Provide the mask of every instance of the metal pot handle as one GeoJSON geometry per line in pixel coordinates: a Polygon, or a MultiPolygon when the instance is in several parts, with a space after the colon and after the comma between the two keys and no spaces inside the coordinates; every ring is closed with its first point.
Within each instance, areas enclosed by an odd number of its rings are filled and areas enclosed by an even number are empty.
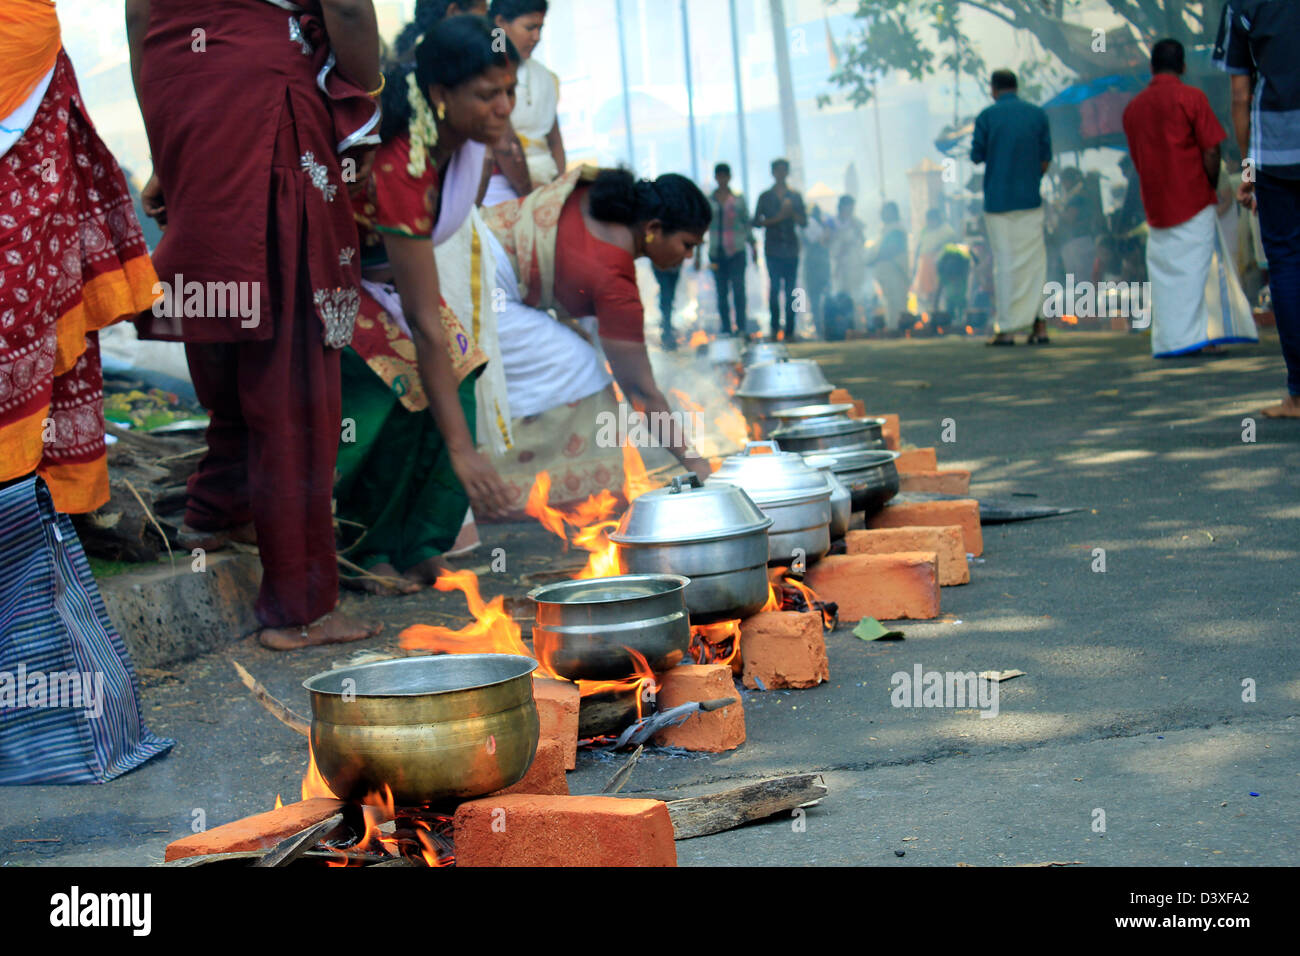
{"type": "Polygon", "coordinates": [[[763,440],[759,441],[748,441],[746,444],[742,454],[746,456],[752,456],[754,447],[767,449],[761,454],[780,454],[782,451],[778,443],[774,440],[763,440]]]}
{"type": "Polygon", "coordinates": [[[703,485],[698,475],[693,472],[685,476],[676,476],[672,477],[670,494],[678,494],[682,492],[684,484],[688,484],[695,488],[701,488],[703,485]]]}

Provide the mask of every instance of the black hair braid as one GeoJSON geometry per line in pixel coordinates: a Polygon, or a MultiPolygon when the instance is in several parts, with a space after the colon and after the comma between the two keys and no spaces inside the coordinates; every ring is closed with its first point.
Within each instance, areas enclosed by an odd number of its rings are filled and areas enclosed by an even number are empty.
{"type": "Polygon", "coordinates": [[[401,60],[410,58],[421,35],[425,33],[436,23],[444,19],[452,0],[417,0],[413,20],[402,29],[393,43],[393,54],[395,58],[401,60]]]}

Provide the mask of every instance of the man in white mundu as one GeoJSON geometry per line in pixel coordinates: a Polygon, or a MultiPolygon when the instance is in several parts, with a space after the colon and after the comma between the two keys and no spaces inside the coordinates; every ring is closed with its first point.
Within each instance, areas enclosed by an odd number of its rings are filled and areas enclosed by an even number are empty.
{"type": "Polygon", "coordinates": [[[996,305],[995,335],[989,345],[1013,345],[1015,333],[1029,328],[1029,344],[1044,344],[1048,341],[1045,322],[1040,316],[1047,266],[1040,181],[1050,164],[1052,155],[1048,119],[1041,108],[1018,99],[1016,75],[1008,70],[997,70],[991,76],[991,93],[995,102],[978,115],[972,140],[971,162],[985,164],[984,189],[985,223],[993,256],[996,305]]]}
{"type": "Polygon", "coordinates": [[[1151,55],[1152,82],[1126,106],[1123,122],[1133,164],[1138,174],[1149,230],[1146,253],[1151,290],[1152,354],[1159,358],[1218,351],[1223,344],[1259,341],[1254,319],[1237,275],[1233,253],[1228,248],[1218,216],[1216,189],[1221,168],[1220,143],[1227,137],[1203,92],[1182,82],[1185,49],[1174,39],[1157,41],[1151,55]]]}
{"type": "Polygon", "coordinates": [[[516,103],[511,115],[512,130],[494,150],[495,165],[482,202],[483,206],[491,206],[523,196],[534,187],[551,183],[565,170],[566,160],[557,118],[559,87],[559,78],[531,54],[540,40],[549,0],[493,0],[489,14],[520,52],[521,60],[517,74],[516,103]]]}

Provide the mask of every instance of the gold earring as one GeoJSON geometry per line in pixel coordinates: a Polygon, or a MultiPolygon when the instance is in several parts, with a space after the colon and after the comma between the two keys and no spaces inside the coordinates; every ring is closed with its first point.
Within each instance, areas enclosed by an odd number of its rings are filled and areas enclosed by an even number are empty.
{"type": "Polygon", "coordinates": [[[653,243],[656,240],[653,234],[648,232],[646,235],[646,243],[649,244],[653,243]]]}
{"type": "Polygon", "coordinates": [[[445,119],[445,105],[440,102],[437,106],[437,116],[440,121],[445,119]]]}

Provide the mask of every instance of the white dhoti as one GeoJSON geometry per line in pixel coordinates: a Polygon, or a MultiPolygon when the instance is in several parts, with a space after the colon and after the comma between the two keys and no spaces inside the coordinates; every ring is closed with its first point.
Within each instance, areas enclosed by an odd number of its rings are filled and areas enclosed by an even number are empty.
{"type": "Polygon", "coordinates": [[[1146,250],[1151,291],[1152,351],[1154,357],[1169,357],[1193,352],[1210,345],[1259,341],[1253,316],[1225,242],[1215,206],[1209,205],[1185,223],[1166,229],[1149,228],[1146,250]]]}
{"type": "MultiPolygon", "coordinates": [[[[518,293],[518,282],[507,254],[490,231],[485,230],[485,236],[491,246],[497,265],[496,283],[503,300],[501,311],[496,315],[496,330],[511,415],[517,419],[538,414],[561,405],[578,401],[605,389],[612,381],[602,351],[567,325],[558,321],[548,313],[522,303],[518,293]]],[[[595,316],[579,321],[593,342],[598,342],[595,316]]]]}
{"type": "Polygon", "coordinates": [[[873,271],[874,279],[879,288],[884,306],[886,327],[892,329],[906,311],[909,280],[903,266],[897,261],[877,263],[873,271]]]}
{"type": "Polygon", "coordinates": [[[1044,236],[1044,213],[1041,207],[1004,213],[984,213],[993,260],[996,315],[993,332],[1009,334],[1029,329],[1040,314],[1044,298],[1047,273],[1047,260],[1044,236]]]}

